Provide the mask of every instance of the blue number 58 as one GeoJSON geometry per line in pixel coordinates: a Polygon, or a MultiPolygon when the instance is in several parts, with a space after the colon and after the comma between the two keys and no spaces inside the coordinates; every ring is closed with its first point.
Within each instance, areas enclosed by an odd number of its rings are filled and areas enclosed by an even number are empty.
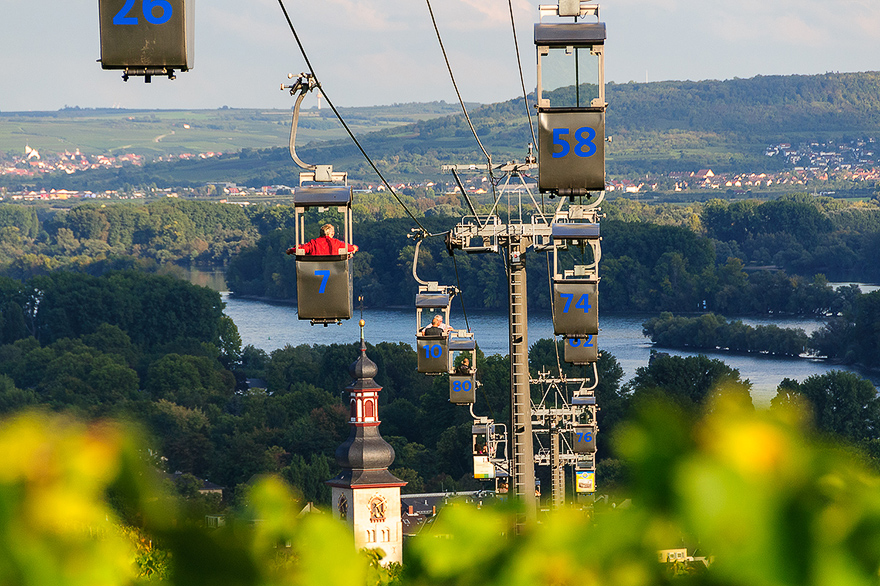
{"type": "MultiPolygon", "coordinates": [[[[587,158],[593,156],[597,151],[597,147],[595,143],[596,135],[596,131],[590,127],[581,127],[574,132],[575,144],[574,153],[579,157],[587,158]]],[[[569,128],[556,128],[552,130],[552,143],[554,147],[559,146],[560,150],[551,154],[552,158],[563,158],[571,152],[571,146],[565,137],[570,133],[569,128]]]]}

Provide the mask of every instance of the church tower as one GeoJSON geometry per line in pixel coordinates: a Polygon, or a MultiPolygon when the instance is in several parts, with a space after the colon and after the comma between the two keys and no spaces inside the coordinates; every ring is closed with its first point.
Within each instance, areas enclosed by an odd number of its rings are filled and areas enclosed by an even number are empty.
{"type": "Polygon", "coordinates": [[[364,321],[360,320],[361,342],[360,357],[348,368],[353,380],[347,387],[350,406],[350,436],[336,451],[336,460],[342,470],[337,476],[326,483],[332,487],[332,502],[336,515],[353,529],[356,549],[380,548],[386,553],[381,563],[402,562],[402,532],[400,490],[406,483],[390,473],[387,468],[394,462],[394,450],[379,434],[378,394],[381,389],[373,379],[378,372],[376,364],[367,357],[363,331],[364,321]]]}

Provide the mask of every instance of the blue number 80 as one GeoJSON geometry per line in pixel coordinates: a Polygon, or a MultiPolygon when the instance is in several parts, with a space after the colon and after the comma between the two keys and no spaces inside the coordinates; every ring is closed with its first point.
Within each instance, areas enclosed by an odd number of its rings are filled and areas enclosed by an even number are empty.
{"type": "Polygon", "coordinates": [[[456,380],[453,383],[453,392],[467,392],[471,390],[471,383],[468,379],[464,381],[456,380]]]}

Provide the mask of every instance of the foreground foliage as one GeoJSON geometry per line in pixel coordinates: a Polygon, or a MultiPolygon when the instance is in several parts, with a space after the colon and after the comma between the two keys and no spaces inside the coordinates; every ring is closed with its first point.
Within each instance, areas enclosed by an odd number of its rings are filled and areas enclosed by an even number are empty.
{"type": "Polygon", "coordinates": [[[300,507],[282,482],[270,476],[255,484],[235,520],[211,532],[194,523],[178,522],[177,503],[162,493],[132,432],[112,423],[85,424],[63,417],[31,412],[5,421],[0,429],[0,448],[9,455],[0,475],[0,583],[115,586],[150,581],[184,585],[379,584],[457,584],[461,585],[614,584],[633,586],[666,584],[682,575],[695,584],[765,585],[876,584],[880,560],[880,478],[863,468],[856,453],[816,439],[810,430],[807,412],[794,403],[757,413],[739,390],[713,396],[699,419],[666,403],[646,403],[618,433],[617,448],[630,463],[632,506],[611,507],[598,503],[591,509],[557,511],[515,532],[516,507],[502,505],[479,510],[454,506],[443,508],[431,528],[406,544],[404,568],[382,569],[376,562],[379,556],[355,553],[349,529],[327,514],[299,515],[300,507]],[[698,562],[658,563],[657,550],[681,547],[712,562],[708,568],[698,562]]]}

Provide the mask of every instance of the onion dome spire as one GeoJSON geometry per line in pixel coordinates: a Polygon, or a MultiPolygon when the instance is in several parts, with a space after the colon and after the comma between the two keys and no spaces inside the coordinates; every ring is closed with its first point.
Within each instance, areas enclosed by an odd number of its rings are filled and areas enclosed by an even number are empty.
{"type": "Polygon", "coordinates": [[[336,451],[336,460],[342,471],[338,476],[327,482],[334,486],[375,485],[380,486],[401,486],[405,483],[388,472],[388,467],[393,463],[395,455],[392,447],[381,436],[378,429],[380,422],[378,415],[378,394],[381,389],[373,379],[378,373],[378,366],[366,355],[366,344],[363,332],[365,321],[360,319],[361,345],[359,358],[348,368],[353,380],[346,388],[349,396],[350,414],[350,436],[336,451]]]}

